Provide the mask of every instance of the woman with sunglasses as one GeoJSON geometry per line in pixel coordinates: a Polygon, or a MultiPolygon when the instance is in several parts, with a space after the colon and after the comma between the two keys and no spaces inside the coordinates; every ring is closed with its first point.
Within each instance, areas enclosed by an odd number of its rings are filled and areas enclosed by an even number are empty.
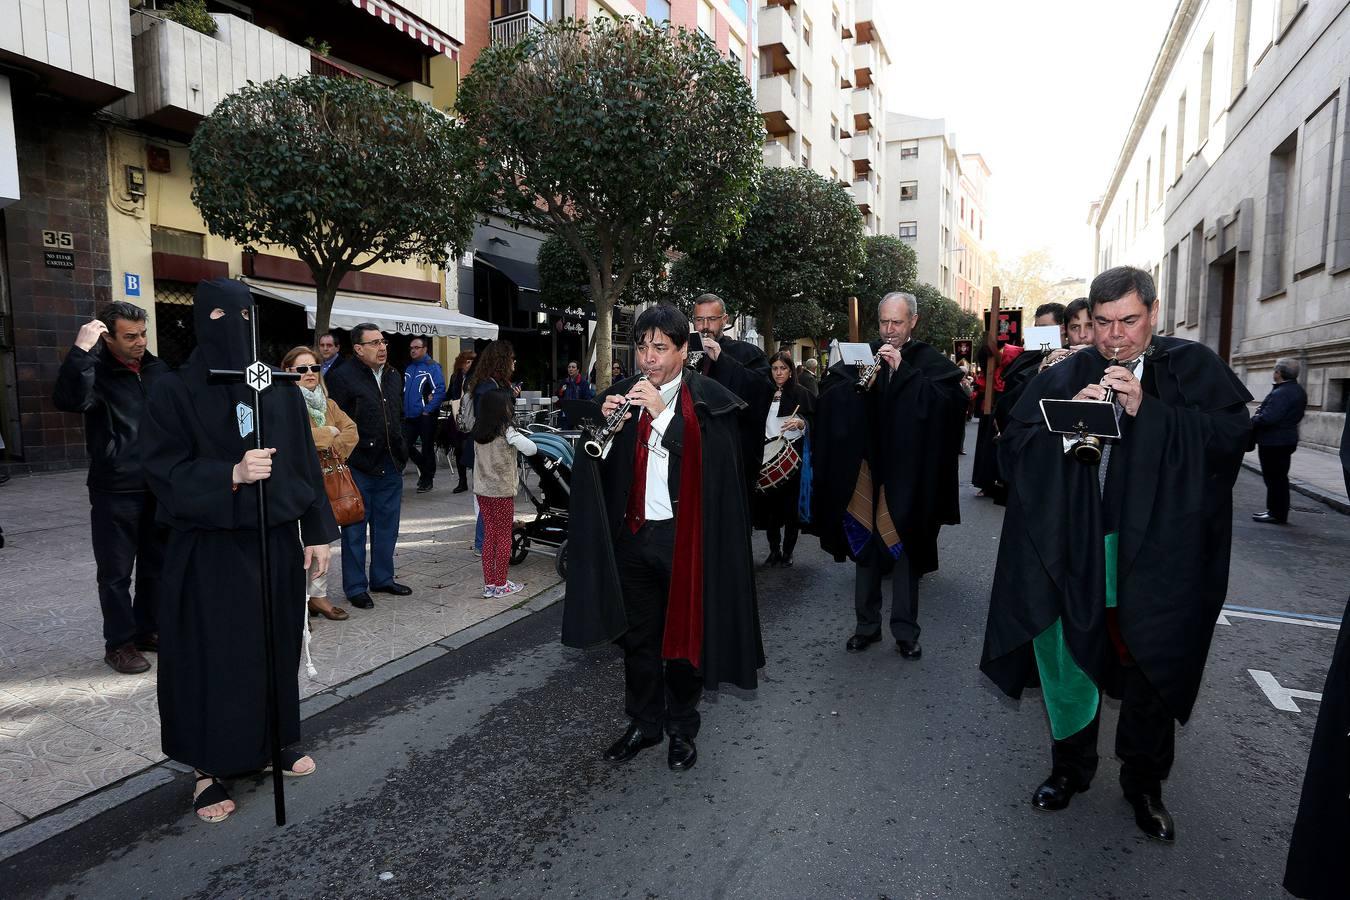
{"type": "MultiPolygon", "coordinates": [[[[324,450],[331,450],[345,461],[358,441],[358,432],[355,424],[327,394],[317,356],[308,346],[298,346],[287,352],[282,364],[283,369],[300,375],[299,387],[309,413],[314,443],[321,456],[324,450]]],[[[309,572],[308,607],[311,617],[321,615],[329,620],[340,621],[348,619],[350,615],[344,610],[333,606],[327,596],[327,574],[318,575],[312,565],[309,572]]]]}

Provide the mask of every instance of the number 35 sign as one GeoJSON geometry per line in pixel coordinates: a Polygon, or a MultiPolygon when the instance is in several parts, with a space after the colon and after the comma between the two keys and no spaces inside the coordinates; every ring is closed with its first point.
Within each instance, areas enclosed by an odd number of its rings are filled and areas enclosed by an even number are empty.
{"type": "Polygon", "coordinates": [[[44,249],[65,250],[74,250],[75,246],[72,233],[62,231],[42,230],[42,245],[44,249]]]}

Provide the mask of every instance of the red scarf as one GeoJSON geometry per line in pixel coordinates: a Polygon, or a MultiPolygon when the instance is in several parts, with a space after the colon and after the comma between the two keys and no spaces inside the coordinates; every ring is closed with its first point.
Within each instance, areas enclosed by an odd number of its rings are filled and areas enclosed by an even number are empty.
{"type": "Polygon", "coordinates": [[[687,660],[696,668],[700,668],[703,636],[703,574],[701,433],[691,394],[687,388],[680,391],[680,411],[684,422],[683,447],[673,563],[662,649],[662,658],[687,660]]]}

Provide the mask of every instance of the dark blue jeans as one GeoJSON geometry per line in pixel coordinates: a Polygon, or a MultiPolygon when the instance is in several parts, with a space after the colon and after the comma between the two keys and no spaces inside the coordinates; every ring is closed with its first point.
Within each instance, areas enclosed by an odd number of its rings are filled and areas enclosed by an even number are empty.
{"type": "Polygon", "coordinates": [[[391,460],[385,464],[383,475],[371,475],[352,468],[352,476],[362,496],[366,514],[363,521],[342,528],[342,569],[344,595],[349,598],[368,591],[370,587],[384,587],[395,581],[393,557],[400,524],[403,478],[391,460]],[[368,579],[366,571],[366,537],[369,524],[371,555],[368,579]]]}

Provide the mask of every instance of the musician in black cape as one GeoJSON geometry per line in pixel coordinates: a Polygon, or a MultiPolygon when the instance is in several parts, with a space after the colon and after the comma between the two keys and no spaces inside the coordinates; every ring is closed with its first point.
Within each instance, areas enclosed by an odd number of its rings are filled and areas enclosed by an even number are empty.
{"type": "Polygon", "coordinates": [[[774,393],[767,356],[757,345],[731,338],[723,334],[729,319],[724,302],[717,294],[705,293],[694,300],[693,324],[702,336],[702,346],[692,348],[704,354],[696,370],[726,387],[746,404],[738,417],[747,494],[748,498],[757,479],[764,444],[763,435],[764,422],[774,393]]]}
{"type": "MultiPolygon", "coordinates": [[[[815,397],[797,382],[791,357],[786,351],[774,354],[770,364],[774,393],[761,434],[766,446],[780,448],[773,464],[771,475],[761,483],[758,479],[751,503],[754,528],[766,530],[770,551],[764,566],[793,567],[793,555],[800,531],[799,517],[802,471],[801,455],[806,452],[806,430],[814,413],[815,397]],[[789,453],[796,453],[796,464],[787,462],[789,453]]],[[[756,464],[758,471],[764,467],[756,464]]]]}
{"type": "Polygon", "coordinates": [[[601,399],[607,418],[628,398],[633,405],[604,458],[597,460],[578,452],[572,476],[563,642],[571,647],[591,647],[614,640],[624,652],[625,708],[631,722],[624,735],[606,751],[606,760],[623,763],[670,734],[668,766],[677,772],[693,767],[697,757],[694,742],[700,723],[698,703],[703,691],[727,683],[753,690],[764,662],[751,558],[749,515],[740,456],[738,415],[745,404],[721,384],[684,367],[691,328],[683,312],[664,304],[643,311],[634,326],[637,366],[646,379],[630,378],[611,386],[601,399]]]}
{"type": "Polygon", "coordinates": [[[942,525],[959,523],[958,460],[967,399],[960,387],[961,370],[937,349],[910,336],[918,320],[917,301],[911,293],[886,294],[877,308],[882,340],[872,348],[881,355],[881,366],[870,389],[858,391],[859,367],[836,362],[823,381],[817,407],[813,445],[812,529],[820,538],[822,548],[839,562],[849,558],[856,563],[855,599],[856,629],[845,645],[848,652],[860,652],[881,639],[881,584],[884,574],[892,571],[894,592],[889,626],[899,652],[907,659],[919,659],[918,588],[920,576],[938,569],[937,536],[942,525]]]}
{"type": "Polygon", "coordinates": [[[1203,344],[1153,334],[1158,312],[1153,279],[1143,270],[1120,266],[1098,275],[1090,287],[1096,342],[1032,380],[999,442],[1001,464],[1009,475],[1010,493],[999,546],[981,668],[1007,695],[1019,698],[1024,688],[1040,682],[1053,736],[1051,774],[1032,796],[1032,805],[1048,812],[1065,808],[1074,794],[1088,789],[1096,770],[1101,691],[1122,698],[1115,753],[1121,760],[1120,783],[1140,829],[1151,838],[1173,841],[1177,830],[1160,794],[1174,758],[1175,722],[1186,722],[1196,699],[1215,622],[1224,601],[1229,571],[1232,492],[1250,430],[1247,390],[1217,355],[1203,344]],[[1042,399],[1102,400],[1107,386],[1114,390],[1122,438],[1105,442],[1100,466],[1065,455],[1070,440],[1047,429],[1039,404],[1042,399]]]}
{"type": "MultiPolygon", "coordinates": [[[[1324,687],[1284,877],[1284,887],[1294,896],[1311,900],[1328,900],[1345,897],[1350,890],[1350,801],[1350,605],[1348,601],[1324,687]]],[[[1340,448],[1346,490],[1350,495],[1350,416],[1346,417],[1340,448]]]]}
{"type": "Polygon", "coordinates": [[[158,502],[158,519],[170,529],[162,579],[158,689],[163,753],[198,770],[193,804],[203,821],[220,821],[235,808],[218,779],[261,769],[270,762],[270,741],[266,714],[267,686],[258,535],[258,481],[267,479],[269,560],[273,597],[273,635],[283,762],[289,775],[309,775],[315,763],[292,746],[300,740],[298,674],[306,608],[306,568],[316,558],[325,569],[330,543],[339,533],[326,495],[303,399],[294,383],[277,381],[258,397],[266,449],[254,450],[252,392],[243,382],[217,383],[207,375],[210,369],[243,370],[254,356],[249,318],[255,311],[249,287],[235,280],[202,281],[193,300],[197,347],[183,367],[159,380],[151,393],[139,437],[144,471],[158,502]]]}

